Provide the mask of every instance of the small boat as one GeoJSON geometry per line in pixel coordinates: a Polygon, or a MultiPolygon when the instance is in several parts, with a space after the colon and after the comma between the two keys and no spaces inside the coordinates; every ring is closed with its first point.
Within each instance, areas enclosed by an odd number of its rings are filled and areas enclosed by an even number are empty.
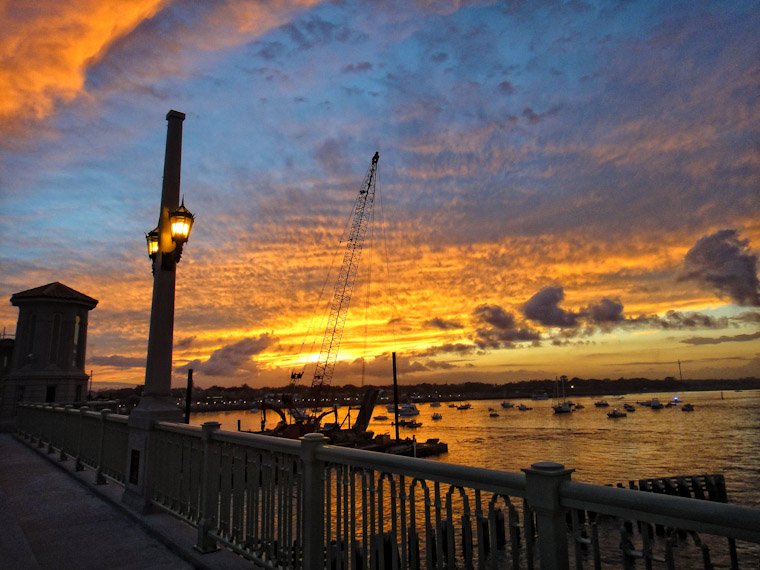
{"type": "Polygon", "coordinates": [[[518,410],[521,411],[526,411],[534,409],[532,407],[528,407],[524,404],[520,404],[518,407],[518,410]]]}
{"type": "Polygon", "coordinates": [[[617,409],[613,409],[613,410],[607,413],[608,418],[618,418],[627,417],[627,413],[620,411],[617,409]]]}
{"type": "Polygon", "coordinates": [[[401,419],[398,423],[399,428],[400,427],[413,428],[417,428],[422,426],[422,423],[415,420],[407,420],[401,419]]]}
{"type": "Polygon", "coordinates": [[[442,419],[442,415],[439,413],[434,413],[431,417],[432,420],[440,420],[442,419]]]}
{"type": "Polygon", "coordinates": [[[471,408],[471,404],[467,403],[457,406],[457,409],[462,410],[467,410],[471,408]]]}
{"type": "Polygon", "coordinates": [[[441,403],[437,401],[434,401],[430,403],[430,407],[440,407],[441,405],[441,403]]]}
{"type": "Polygon", "coordinates": [[[575,411],[576,410],[584,409],[586,407],[582,404],[574,404],[575,411]]]}
{"type": "Polygon", "coordinates": [[[601,400],[596,402],[593,404],[597,407],[608,407],[609,405],[609,403],[608,402],[604,400],[601,400]]]}
{"type": "Polygon", "coordinates": [[[571,413],[573,410],[570,405],[570,404],[566,402],[562,402],[552,406],[555,414],[562,414],[571,413]]]}
{"type": "Polygon", "coordinates": [[[688,402],[681,407],[681,410],[685,412],[689,412],[694,411],[694,406],[688,402]]]}
{"type": "Polygon", "coordinates": [[[660,403],[658,399],[652,399],[649,403],[649,407],[652,409],[656,409],[658,410],[663,408],[664,407],[662,403],[660,403]]]}
{"type": "Polygon", "coordinates": [[[490,412],[490,417],[499,417],[499,415],[498,413],[494,411],[495,412],[490,412]]]}
{"type": "Polygon", "coordinates": [[[376,421],[385,421],[389,419],[388,416],[384,415],[378,415],[373,417],[373,419],[376,421]]]}
{"type": "Polygon", "coordinates": [[[632,404],[626,403],[623,404],[624,409],[628,412],[635,412],[635,408],[632,404]]]}
{"type": "Polygon", "coordinates": [[[502,401],[501,403],[501,407],[505,409],[513,408],[514,406],[514,404],[510,402],[506,401],[502,401]]]}
{"type": "Polygon", "coordinates": [[[494,412],[495,410],[494,408],[490,407],[488,409],[489,412],[494,412]]]}
{"type": "MultiPolygon", "coordinates": [[[[410,417],[414,416],[419,415],[420,412],[416,405],[412,403],[403,403],[398,408],[398,415],[404,417],[410,417]]],[[[392,412],[394,411],[392,404],[389,411],[392,412]]]]}
{"type": "Polygon", "coordinates": [[[449,404],[449,407],[452,408],[457,408],[457,405],[455,404],[449,404]]]}

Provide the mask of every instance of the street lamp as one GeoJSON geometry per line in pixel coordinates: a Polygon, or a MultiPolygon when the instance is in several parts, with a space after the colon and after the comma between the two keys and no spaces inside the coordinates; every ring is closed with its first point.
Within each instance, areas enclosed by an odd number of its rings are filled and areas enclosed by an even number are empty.
{"type": "Polygon", "coordinates": [[[194,220],[194,215],[187,210],[184,205],[184,197],[180,206],[180,207],[170,214],[170,219],[172,239],[178,246],[181,250],[182,245],[188,241],[194,220]]]}
{"type": "Polygon", "coordinates": [[[159,247],[159,235],[158,226],[156,228],[150,231],[146,236],[147,245],[149,258],[154,261],[157,255],[159,247]]]}
{"type": "Polygon", "coordinates": [[[180,201],[180,183],[183,113],[171,109],[166,117],[168,123],[163,181],[158,226],[146,235],[148,254],[152,262],[153,287],[144,389],[138,404],[132,411],[129,418],[129,435],[126,479],[123,500],[143,513],[151,509],[151,471],[145,466],[148,460],[152,429],[156,421],[182,422],[183,414],[171,396],[172,359],[176,273],[176,266],[180,259],[183,245],[188,241],[194,218],[180,201]]]}
{"type": "MultiPolygon", "coordinates": [[[[189,240],[189,236],[194,222],[194,215],[184,206],[184,197],[180,206],[169,214],[168,226],[173,246],[163,252],[162,267],[166,269],[168,265],[177,263],[180,261],[183,245],[189,240]]],[[[161,239],[160,225],[146,234],[146,239],[149,258],[155,263],[157,257],[160,249],[161,239]]]]}
{"type": "Polygon", "coordinates": [[[186,114],[172,110],[166,116],[168,124],[162,193],[157,227],[146,234],[146,240],[149,257],[152,261],[153,279],[153,293],[146,365],[145,386],[140,402],[134,411],[137,417],[146,415],[153,419],[168,419],[181,413],[171,397],[172,353],[175,298],[176,266],[180,260],[183,246],[188,240],[195,216],[184,206],[184,198],[180,204],[180,183],[182,136],[182,126],[186,114]]]}

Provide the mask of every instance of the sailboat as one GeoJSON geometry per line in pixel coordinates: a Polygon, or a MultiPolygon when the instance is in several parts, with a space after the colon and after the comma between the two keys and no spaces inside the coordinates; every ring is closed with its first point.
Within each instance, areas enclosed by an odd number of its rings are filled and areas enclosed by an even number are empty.
{"type": "Polygon", "coordinates": [[[559,380],[556,380],[555,389],[556,402],[552,407],[555,414],[565,414],[570,413],[573,411],[570,403],[565,400],[565,384],[567,377],[563,375],[559,380]]]}

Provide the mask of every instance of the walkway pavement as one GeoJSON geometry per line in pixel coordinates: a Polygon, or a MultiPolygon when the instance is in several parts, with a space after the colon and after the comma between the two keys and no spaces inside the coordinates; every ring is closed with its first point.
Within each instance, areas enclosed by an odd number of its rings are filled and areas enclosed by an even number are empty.
{"type": "Polygon", "coordinates": [[[203,555],[194,550],[195,529],[165,512],[139,516],[121,503],[121,487],[112,483],[104,486],[95,486],[92,471],[73,472],[73,459],[60,463],[58,454],[41,453],[8,434],[0,434],[0,570],[173,570],[254,569],[253,564],[227,550],[203,555]]]}

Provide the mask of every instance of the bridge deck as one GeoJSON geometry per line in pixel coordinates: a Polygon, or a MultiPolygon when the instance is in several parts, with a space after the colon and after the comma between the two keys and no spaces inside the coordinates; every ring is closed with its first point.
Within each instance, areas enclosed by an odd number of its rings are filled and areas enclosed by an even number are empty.
{"type": "Polygon", "coordinates": [[[253,568],[252,564],[225,550],[203,556],[192,549],[195,536],[195,530],[167,514],[137,515],[120,503],[122,488],[114,484],[96,487],[92,483],[95,479],[89,471],[74,473],[72,460],[59,463],[57,454],[44,456],[7,434],[0,434],[0,567],[21,570],[73,569],[113,570],[253,568]]]}

